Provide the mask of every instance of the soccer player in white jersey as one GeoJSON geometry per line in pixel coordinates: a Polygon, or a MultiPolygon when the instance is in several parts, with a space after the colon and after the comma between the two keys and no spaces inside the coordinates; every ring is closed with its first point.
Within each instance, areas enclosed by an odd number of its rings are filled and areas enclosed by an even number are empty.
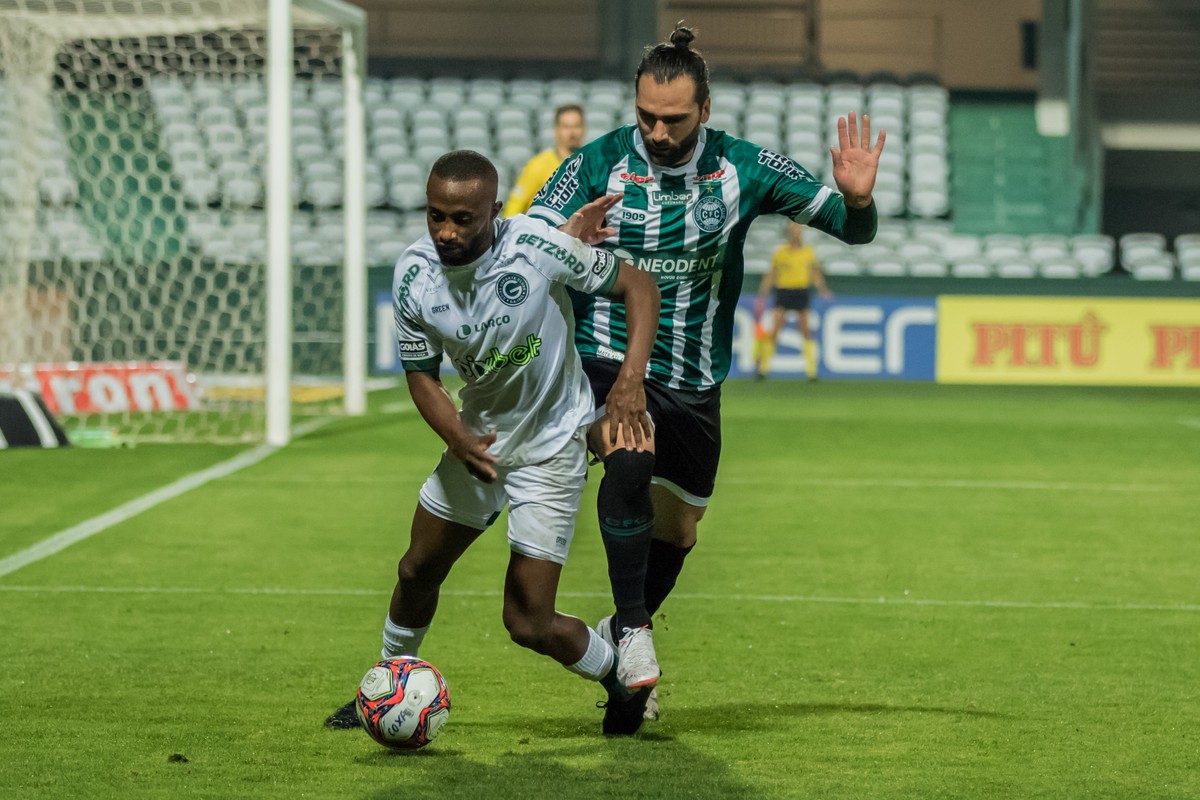
{"type": "MultiPolygon", "coordinates": [[[[691,46],[694,34],[680,25],[666,42],[647,48],[635,78],[636,124],[619,128],[590,142],[561,165],[536,198],[528,214],[559,226],[587,202],[619,191],[624,195],[610,213],[616,230],[602,245],[655,277],[661,292],[660,322],[645,382],[648,406],[654,425],[653,448],[631,452],[608,445],[602,422],[593,429],[589,445],[605,460],[605,476],[599,487],[598,514],[607,556],[616,613],[597,626],[626,653],[626,638],[657,668],[649,633],[652,616],[674,587],[714,489],[721,444],[720,389],[731,362],[734,313],[744,277],[743,247],[750,224],[759,214],[776,213],[854,244],[872,241],[878,223],[872,193],[885,136],[882,131],[872,147],[869,118],[863,116],[861,134],[854,112],[838,122],[839,146],[831,149],[835,192],[786,156],[705,126],[710,110],[707,64],[691,46]]],[[[595,393],[601,398],[628,357],[626,308],[605,298],[576,296],[576,342],[595,393]]]]}
{"type": "MultiPolygon", "coordinates": [[[[383,630],[383,658],[416,655],[437,608],[440,587],[454,563],[508,505],[508,540],[511,552],[504,589],[503,621],[514,642],[554,659],[573,672],[604,685],[610,698],[603,726],[605,734],[630,734],[640,723],[640,705],[628,702],[634,693],[619,683],[613,647],[582,621],[554,610],[558,581],[568,553],[587,469],[586,432],[595,415],[593,396],[572,341],[573,315],[567,288],[622,299],[630,315],[631,336],[626,371],[607,398],[607,415],[618,441],[636,450],[650,433],[642,381],[657,322],[658,292],[650,276],[572,236],[522,215],[500,221],[496,169],[485,157],[468,150],[445,154],[433,165],[427,186],[429,234],[407,249],[396,265],[393,292],[399,352],[413,401],[426,422],[447,444],[441,460],[420,491],[409,546],[398,565],[398,577],[383,630]],[[443,356],[448,356],[464,383],[459,411],[438,378],[443,356]]],[[[587,240],[602,238],[604,211],[617,200],[614,196],[585,207],[564,229],[587,240]]],[[[328,727],[356,727],[354,704],[349,702],[325,721],[328,727]]]]}

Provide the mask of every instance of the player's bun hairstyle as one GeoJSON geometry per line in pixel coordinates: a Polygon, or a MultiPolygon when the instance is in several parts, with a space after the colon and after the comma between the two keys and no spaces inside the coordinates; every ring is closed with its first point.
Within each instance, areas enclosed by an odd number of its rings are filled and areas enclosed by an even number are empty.
{"type": "Polygon", "coordinates": [[[709,73],[707,65],[701,53],[690,46],[695,38],[695,33],[679,21],[667,42],[646,47],[635,77],[635,89],[643,74],[647,74],[657,83],[664,84],[683,76],[691,77],[696,87],[695,96],[697,104],[702,105],[709,96],[709,73]]]}
{"type": "Polygon", "coordinates": [[[460,181],[480,180],[487,186],[498,187],[498,173],[491,161],[477,152],[469,150],[457,150],[446,153],[435,161],[430,174],[443,180],[460,181]]]}

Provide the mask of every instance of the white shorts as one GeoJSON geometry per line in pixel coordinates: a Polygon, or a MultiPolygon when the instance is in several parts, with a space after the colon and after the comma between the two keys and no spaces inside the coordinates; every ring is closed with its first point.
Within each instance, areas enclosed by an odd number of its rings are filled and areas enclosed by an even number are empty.
{"type": "Polygon", "coordinates": [[[488,485],[470,475],[463,463],[446,452],[419,492],[420,504],[437,517],[480,530],[490,527],[505,505],[509,505],[508,537],[510,549],[523,555],[565,565],[574,530],[574,525],[587,475],[586,446],[587,426],[582,426],[555,456],[539,464],[496,468],[497,480],[488,485]]]}

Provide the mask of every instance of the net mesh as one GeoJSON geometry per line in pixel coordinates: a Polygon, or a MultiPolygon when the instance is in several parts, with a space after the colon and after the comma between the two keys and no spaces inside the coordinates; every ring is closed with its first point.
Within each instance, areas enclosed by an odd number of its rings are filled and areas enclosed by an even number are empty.
{"type": "MultiPolygon", "coordinates": [[[[69,428],[109,427],[138,440],[252,441],[263,437],[266,345],[264,180],[267,134],[265,2],[201,0],[194,2],[87,2],[83,0],[0,0],[0,385],[39,389],[69,428]]],[[[299,259],[293,274],[293,414],[326,413],[340,406],[342,363],[341,164],[321,157],[321,168],[294,169],[294,207],[322,207],[327,246],[299,259]]],[[[293,129],[299,159],[306,141],[336,154],[342,134],[319,108],[341,106],[341,31],[311,15],[295,10],[293,129]]]]}

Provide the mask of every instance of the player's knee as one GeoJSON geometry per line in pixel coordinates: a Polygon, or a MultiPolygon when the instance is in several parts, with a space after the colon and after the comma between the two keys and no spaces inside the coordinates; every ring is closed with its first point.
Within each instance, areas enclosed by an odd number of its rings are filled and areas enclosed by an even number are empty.
{"type": "Polygon", "coordinates": [[[518,645],[539,653],[545,653],[549,646],[552,633],[549,625],[529,615],[506,611],[504,615],[504,624],[513,642],[518,645]]]}
{"type": "Polygon", "coordinates": [[[655,457],[653,453],[618,449],[609,454],[604,460],[605,473],[602,484],[606,490],[614,491],[624,495],[644,492],[648,491],[655,464],[655,457]]]}
{"type": "Polygon", "coordinates": [[[406,553],[400,560],[397,567],[397,577],[402,586],[413,588],[439,586],[443,577],[431,562],[414,557],[410,553],[406,553]]]}

